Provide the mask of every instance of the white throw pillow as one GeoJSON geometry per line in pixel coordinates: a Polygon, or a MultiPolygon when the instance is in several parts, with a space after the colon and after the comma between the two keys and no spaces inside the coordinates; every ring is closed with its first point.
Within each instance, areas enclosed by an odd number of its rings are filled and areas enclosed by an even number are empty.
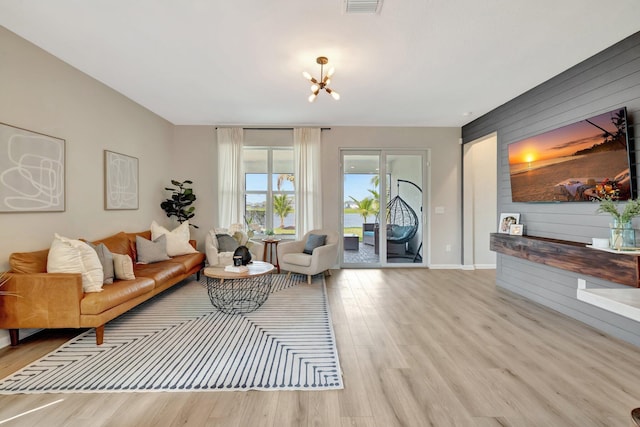
{"type": "Polygon", "coordinates": [[[131,257],[128,255],[112,253],[113,257],[114,267],[114,271],[116,279],[123,280],[134,280],[135,278],[133,267],[133,263],[131,257]]]}
{"type": "Polygon", "coordinates": [[[151,227],[152,241],[162,235],[166,235],[167,242],[166,246],[168,255],[172,257],[197,252],[189,243],[190,236],[189,225],[187,220],[173,230],[170,231],[153,221],[151,227]]]}
{"type": "Polygon", "coordinates": [[[82,273],[83,292],[98,292],[102,291],[104,276],[102,265],[96,252],[86,243],[79,240],[70,239],[56,234],[50,248],[47,261],[47,272],[56,273],[82,273]]]}

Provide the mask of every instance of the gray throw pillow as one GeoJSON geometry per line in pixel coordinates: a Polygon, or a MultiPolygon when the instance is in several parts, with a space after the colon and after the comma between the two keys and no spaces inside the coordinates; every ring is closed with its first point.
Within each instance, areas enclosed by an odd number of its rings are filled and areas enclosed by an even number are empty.
{"type": "Polygon", "coordinates": [[[320,235],[310,234],[307,239],[303,253],[311,255],[314,249],[321,246],[325,245],[326,235],[320,235]]]}
{"type": "Polygon", "coordinates": [[[233,252],[240,246],[238,242],[231,236],[226,234],[215,234],[218,241],[218,248],[219,252],[233,252]]]}
{"type": "Polygon", "coordinates": [[[166,245],[166,235],[163,234],[154,240],[151,241],[140,236],[136,236],[137,263],[148,264],[171,259],[167,254],[166,245]]]}
{"type": "Polygon", "coordinates": [[[87,242],[88,245],[95,250],[102,265],[104,275],[103,284],[112,284],[115,276],[113,260],[113,255],[103,242],[97,245],[90,242],[87,242]]]}

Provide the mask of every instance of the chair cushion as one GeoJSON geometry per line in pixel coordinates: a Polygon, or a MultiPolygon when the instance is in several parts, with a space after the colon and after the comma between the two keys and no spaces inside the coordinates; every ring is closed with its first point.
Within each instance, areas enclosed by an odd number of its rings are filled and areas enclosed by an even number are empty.
{"type": "Polygon", "coordinates": [[[116,279],[121,280],[133,280],[136,278],[134,274],[133,267],[133,262],[130,256],[125,254],[119,254],[114,252],[112,254],[114,266],[114,274],[116,279]]]}
{"type": "Polygon", "coordinates": [[[101,292],[104,278],[103,269],[97,254],[88,244],[79,240],[67,238],[54,233],[54,240],[52,241],[47,260],[47,272],[56,273],[82,273],[83,292],[101,292]]]}
{"type": "Polygon", "coordinates": [[[309,234],[303,253],[308,254],[312,254],[314,249],[321,246],[325,245],[327,235],[321,235],[309,234]]]}
{"type": "Polygon", "coordinates": [[[167,254],[167,242],[166,235],[162,234],[153,241],[144,238],[140,236],[136,236],[136,248],[138,257],[136,262],[144,264],[148,264],[167,260],[171,258],[167,254]]]}
{"type": "Polygon", "coordinates": [[[408,226],[392,225],[390,235],[388,236],[388,240],[402,240],[410,235],[414,228],[413,226],[408,226]]]}
{"type": "Polygon", "coordinates": [[[171,257],[198,252],[189,244],[190,235],[189,226],[189,222],[185,221],[180,225],[171,231],[161,226],[154,221],[152,221],[151,228],[152,240],[156,240],[160,235],[165,235],[167,240],[166,247],[167,254],[171,257]]]}
{"type": "Polygon", "coordinates": [[[112,284],[115,277],[112,252],[109,250],[103,242],[97,245],[90,242],[87,242],[88,245],[95,250],[98,256],[100,263],[102,264],[104,276],[103,280],[103,284],[112,284]]]}
{"type": "Polygon", "coordinates": [[[286,263],[303,267],[310,267],[312,260],[312,256],[304,253],[291,253],[283,255],[282,261],[286,263]]]}
{"type": "Polygon", "coordinates": [[[218,241],[218,250],[221,252],[233,252],[240,246],[237,240],[230,235],[226,234],[215,234],[218,241]]]}

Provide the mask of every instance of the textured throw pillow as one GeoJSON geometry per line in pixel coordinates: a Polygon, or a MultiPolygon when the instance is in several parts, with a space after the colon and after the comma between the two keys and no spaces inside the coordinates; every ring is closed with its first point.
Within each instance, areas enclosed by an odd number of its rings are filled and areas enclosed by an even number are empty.
{"type": "Polygon", "coordinates": [[[111,252],[103,242],[97,245],[90,242],[86,242],[90,247],[96,251],[98,257],[103,269],[104,278],[103,279],[103,284],[112,284],[114,279],[114,274],[113,257],[111,252]]]}
{"type": "Polygon", "coordinates": [[[310,234],[307,239],[303,253],[311,255],[314,249],[321,246],[325,245],[326,235],[320,235],[310,234]]]}
{"type": "Polygon", "coordinates": [[[70,239],[56,234],[50,248],[47,261],[47,272],[54,273],[82,273],[83,292],[102,292],[103,276],[102,266],[96,252],[86,243],[79,240],[70,239]]]}
{"type": "Polygon", "coordinates": [[[134,280],[135,276],[133,270],[133,263],[131,257],[128,255],[120,254],[116,253],[112,253],[115,278],[121,280],[134,280]]]}
{"type": "Polygon", "coordinates": [[[189,242],[190,237],[189,224],[188,220],[184,222],[172,231],[170,231],[153,221],[151,225],[151,236],[153,240],[156,240],[159,236],[164,235],[166,236],[166,245],[167,255],[172,257],[197,252],[191,245],[189,242]]]}
{"type": "Polygon", "coordinates": [[[240,246],[237,240],[231,236],[227,234],[217,234],[216,236],[218,243],[218,248],[219,252],[233,252],[240,246]]]}
{"type": "Polygon", "coordinates": [[[167,254],[167,240],[165,235],[162,235],[152,241],[151,241],[140,236],[136,236],[136,240],[137,262],[141,264],[148,264],[171,259],[167,254]]]}

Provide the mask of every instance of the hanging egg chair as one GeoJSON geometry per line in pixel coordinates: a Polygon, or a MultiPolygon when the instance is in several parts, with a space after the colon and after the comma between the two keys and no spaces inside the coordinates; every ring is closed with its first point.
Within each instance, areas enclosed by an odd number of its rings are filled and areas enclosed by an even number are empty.
{"type": "Polygon", "coordinates": [[[415,211],[397,194],[387,205],[387,241],[392,243],[401,244],[409,242],[415,235],[417,231],[419,219],[415,211]]]}

